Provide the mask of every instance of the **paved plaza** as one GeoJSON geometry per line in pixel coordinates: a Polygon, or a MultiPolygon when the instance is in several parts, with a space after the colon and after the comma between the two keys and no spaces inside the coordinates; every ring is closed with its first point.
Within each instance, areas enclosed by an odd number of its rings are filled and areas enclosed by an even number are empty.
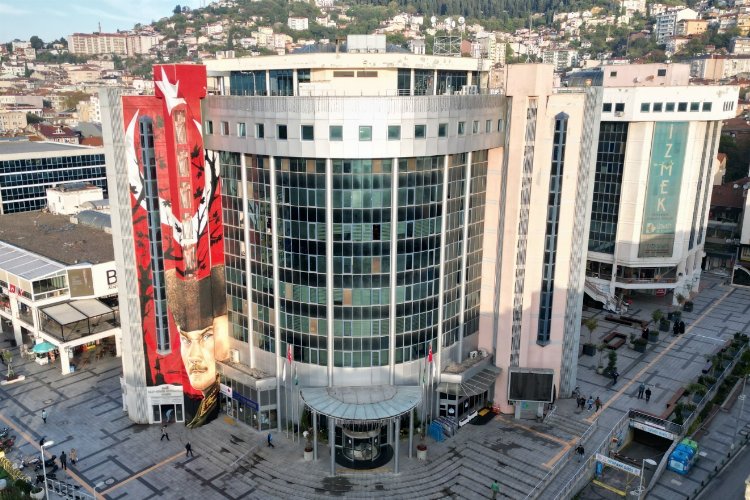
{"type": "MultiPolygon", "coordinates": [[[[501,498],[525,498],[550,471],[560,472],[540,494],[541,498],[553,498],[580,465],[568,457],[582,435],[593,424],[587,448],[592,449],[630,407],[659,414],[675,391],[699,374],[705,358],[735,332],[750,330],[750,291],[727,287],[721,280],[706,278],[693,312],[683,314],[689,330],[679,338],[663,333],[659,343],[642,354],[623,346],[618,351],[619,382],[612,388],[611,380],[595,373],[596,357],[581,356],[579,367],[579,384],[584,395],[599,396],[606,406],[599,412],[579,412],[571,399],[559,400],[554,415],[543,424],[501,416],[482,426],[467,425],[454,437],[438,444],[428,437],[428,461],[408,458],[407,439],[401,441],[400,473],[393,473],[393,462],[381,470],[361,472],[339,469],[336,478],[329,478],[330,456],[326,443],[320,443],[318,462],[303,461],[303,442],[287,439],[285,433],[274,433],[275,448],[265,447],[266,435],[224,416],[199,430],[187,430],[181,423],[168,426],[170,441],[160,441],[159,425],[134,425],[123,412],[120,385],[121,366],[117,358],[105,358],[62,378],[58,365],[41,366],[15,357],[16,370],[27,377],[25,381],[0,387],[0,426],[12,426],[19,438],[19,449],[10,454],[12,460],[39,453],[38,442],[43,436],[56,442],[48,451],[55,454],[77,448],[80,462],[66,473],[58,470],[58,479],[67,475],[68,482],[81,485],[99,498],[324,498],[334,496],[350,498],[472,498],[491,497],[490,485],[495,478],[501,485],[501,498]],[[640,380],[650,385],[654,395],[649,403],[636,398],[640,380]],[[186,459],[184,445],[190,440],[196,457],[186,459]],[[41,411],[46,408],[49,416],[46,424],[42,422],[41,411]]],[[[584,316],[598,315],[600,325],[595,334],[599,338],[615,328],[622,330],[629,328],[605,323],[603,311],[584,311],[584,316]]],[[[654,490],[654,499],[679,498],[668,485],[654,490]]],[[[629,314],[650,319],[649,305],[635,305],[629,314]]],[[[706,447],[710,459],[714,449],[706,447]]]]}

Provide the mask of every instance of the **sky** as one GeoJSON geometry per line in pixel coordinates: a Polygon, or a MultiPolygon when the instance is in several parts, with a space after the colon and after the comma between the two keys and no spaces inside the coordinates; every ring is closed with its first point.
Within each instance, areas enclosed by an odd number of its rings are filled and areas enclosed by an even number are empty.
{"type": "Polygon", "coordinates": [[[177,4],[194,8],[209,3],[208,0],[0,0],[0,42],[8,42],[14,39],[27,40],[35,34],[47,42],[63,37],[67,39],[71,34],[79,32],[90,33],[97,31],[99,22],[103,32],[114,32],[118,30],[131,29],[137,23],[146,24],[170,15],[177,4]]]}

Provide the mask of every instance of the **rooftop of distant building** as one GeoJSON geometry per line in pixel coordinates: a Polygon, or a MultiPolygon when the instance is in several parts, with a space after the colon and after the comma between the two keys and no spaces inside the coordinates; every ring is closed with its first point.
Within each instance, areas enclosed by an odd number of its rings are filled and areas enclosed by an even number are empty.
{"type": "Polygon", "coordinates": [[[114,260],[113,240],[111,234],[94,228],[71,223],[69,217],[36,211],[2,215],[2,222],[0,226],[0,242],[28,251],[66,265],[88,262],[92,264],[98,264],[114,260]]]}
{"type": "Polygon", "coordinates": [[[68,154],[72,153],[101,152],[101,148],[94,148],[78,145],[44,141],[11,140],[0,141],[0,158],[10,155],[45,154],[56,153],[63,153],[68,154]]]}

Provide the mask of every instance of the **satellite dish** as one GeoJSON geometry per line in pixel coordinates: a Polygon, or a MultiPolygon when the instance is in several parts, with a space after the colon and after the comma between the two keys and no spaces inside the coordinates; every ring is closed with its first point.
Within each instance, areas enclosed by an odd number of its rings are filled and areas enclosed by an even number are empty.
{"type": "Polygon", "coordinates": [[[436,24],[437,18],[437,17],[433,15],[430,19],[430,20],[433,25],[436,24]]]}
{"type": "Polygon", "coordinates": [[[452,29],[456,27],[456,21],[452,19],[451,20],[451,27],[452,29]]]}
{"type": "Polygon", "coordinates": [[[460,25],[464,25],[465,21],[465,18],[462,16],[458,18],[458,24],[460,25]]]}
{"type": "Polygon", "coordinates": [[[451,19],[450,17],[446,17],[444,21],[444,26],[445,24],[446,28],[450,28],[451,24],[451,19]]]}

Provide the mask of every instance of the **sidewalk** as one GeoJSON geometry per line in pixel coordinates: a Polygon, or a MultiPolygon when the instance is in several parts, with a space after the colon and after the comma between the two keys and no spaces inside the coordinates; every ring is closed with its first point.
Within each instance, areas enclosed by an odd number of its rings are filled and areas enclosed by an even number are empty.
{"type": "MultiPolygon", "coordinates": [[[[659,416],[666,408],[665,404],[680,389],[699,375],[705,362],[705,356],[711,354],[738,331],[750,331],[750,290],[732,288],[723,284],[723,280],[707,277],[703,281],[701,292],[695,299],[693,312],[682,314],[687,327],[686,334],[675,337],[668,333],[662,332],[658,343],[654,346],[650,345],[645,353],[638,353],[624,346],[617,350],[619,378],[617,385],[612,387],[612,380],[596,373],[597,356],[580,356],[578,370],[578,384],[584,396],[600,397],[605,405],[604,409],[585,420],[598,422],[596,430],[584,445],[587,457],[599,445],[615,423],[632,408],[659,416]],[[638,387],[642,381],[653,391],[650,402],[637,398],[638,387]]],[[[560,472],[544,491],[540,498],[554,498],[573,477],[581,466],[576,462],[564,463],[560,472]]],[[[640,333],[637,329],[608,322],[604,318],[608,313],[601,311],[584,311],[584,317],[597,317],[600,326],[594,334],[594,339],[599,339],[611,331],[616,330],[623,333],[640,333]]],[[[651,311],[658,307],[665,310],[662,304],[635,303],[627,315],[650,320],[651,311]]],[[[582,331],[582,342],[588,340],[588,331],[582,331]]],[[[750,403],[746,412],[750,415],[750,403]]]]}

